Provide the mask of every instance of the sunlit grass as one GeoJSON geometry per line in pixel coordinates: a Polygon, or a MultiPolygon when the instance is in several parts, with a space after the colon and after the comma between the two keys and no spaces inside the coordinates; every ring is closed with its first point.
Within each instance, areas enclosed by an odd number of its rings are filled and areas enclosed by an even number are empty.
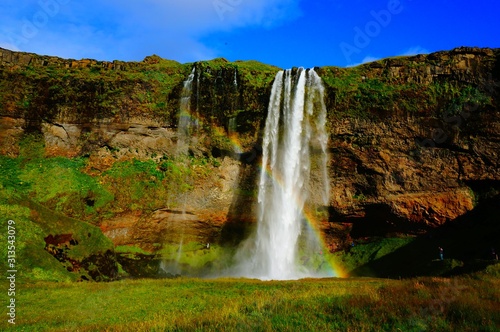
{"type": "MultiPolygon", "coordinates": [[[[500,279],[489,276],[450,279],[440,278],[424,278],[404,280],[372,279],[310,279],[294,281],[263,281],[243,279],[220,279],[212,280],[179,278],[151,280],[147,279],[127,280],[109,283],[31,283],[18,285],[18,317],[14,330],[23,331],[240,331],[311,331],[328,330],[355,331],[396,330],[409,331],[438,330],[443,331],[470,330],[495,331],[500,325],[500,279]]],[[[0,327],[5,328],[7,322],[3,320],[0,327]]]]}

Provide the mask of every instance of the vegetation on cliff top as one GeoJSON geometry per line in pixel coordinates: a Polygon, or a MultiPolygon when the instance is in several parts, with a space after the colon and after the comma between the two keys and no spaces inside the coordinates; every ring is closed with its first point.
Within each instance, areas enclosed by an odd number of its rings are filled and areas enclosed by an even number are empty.
{"type": "Polygon", "coordinates": [[[206,90],[200,107],[208,129],[213,124],[225,127],[228,122],[223,120],[233,116],[238,111],[264,112],[261,106],[267,90],[277,68],[254,61],[242,61],[230,63],[223,59],[182,64],[155,56],[151,56],[140,62],[123,63],[115,69],[109,69],[98,63],[86,62],[80,66],[70,67],[61,58],[41,66],[37,65],[0,67],[0,115],[20,116],[28,120],[27,129],[38,133],[42,122],[52,122],[57,116],[66,116],[77,123],[98,121],[105,118],[130,119],[136,117],[148,117],[170,126],[176,127],[180,95],[183,83],[194,65],[199,72],[202,80],[216,82],[206,86],[206,90]],[[237,78],[240,88],[234,91],[228,88],[233,84],[233,77],[237,78]],[[220,98],[219,91],[224,91],[228,98],[220,98]],[[226,72],[231,74],[224,83],[226,72]],[[232,74],[237,70],[237,76],[232,74]]]}
{"type": "Polygon", "coordinates": [[[343,117],[347,117],[380,121],[385,119],[404,115],[420,117],[429,116],[439,118],[456,116],[466,108],[474,108],[473,111],[480,111],[493,105],[493,92],[491,86],[478,84],[473,82],[464,82],[444,80],[435,80],[426,84],[419,83],[413,80],[408,82],[396,77],[392,78],[388,75],[375,75],[369,64],[357,67],[344,69],[332,67],[321,68],[320,72],[327,89],[327,100],[330,118],[338,119],[343,117]]]}

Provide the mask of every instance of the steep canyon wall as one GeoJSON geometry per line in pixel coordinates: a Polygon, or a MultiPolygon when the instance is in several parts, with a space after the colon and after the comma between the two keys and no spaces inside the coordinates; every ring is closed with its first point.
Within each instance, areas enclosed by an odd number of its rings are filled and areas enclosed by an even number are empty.
{"type": "MultiPolygon", "coordinates": [[[[115,209],[109,216],[98,216],[94,220],[116,244],[145,243],[144,248],[152,250],[159,237],[175,229],[179,221],[189,225],[189,232],[203,241],[239,242],[255,218],[254,209],[257,172],[262,134],[272,82],[278,68],[251,61],[230,63],[223,59],[185,65],[152,56],[134,63],[60,59],[0,49],[0,153],[12,157],[20,156],[23,138],[32,135],[42,138],[45,156],[83,157],[88,159],[87,173],[95,177],[109,170],[114,163],[133,159],[160,162],[175,155],[179,103],[183,83],[195,65],[192,117],[199,124],[188,151],[193,160],[210,160],[212,165],[199,164],[196,179],[181,195],[188,203],[188,217],[178,214],[167,202],[143,209],[139,207],[115,209]]],[[[421,232],[444,224],[472,210],[482,198],[498,195],[500,187],[500,113],[499,106],[500,62],[499,49],[459,48],[450,51],[407,57],[390,58],[351,68],[324,67],[315,69],[325,83],[328,116],[329,150],[330,204],[323,209],[329,214],[317,213],[328,243],[336,242],[348,232],[354,237],[381,235],[393,232],[421,232]]]]}

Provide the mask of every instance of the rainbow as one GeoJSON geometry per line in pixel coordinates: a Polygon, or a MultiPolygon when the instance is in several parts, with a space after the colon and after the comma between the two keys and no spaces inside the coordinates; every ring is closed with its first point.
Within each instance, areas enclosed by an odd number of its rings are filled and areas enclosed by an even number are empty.
{"type": "MultiPolygon", "coordinates": [[[[313,217],[311,212],[303,210],[303,219],[309,224],[322,248],[321,254],[325,255],[325,260],[328,264],[328,276],[342,278],[346,278],[348,275],[340,264],[330,255],[326,249],[327,247],[313,217]]],[[[235,153],[242,153],[244,150],[238,138],[237,134],[228,135],[222,127],[212,126],[213,132],[218,136],[225,137],[230,143],[235,153]]],[[[195,123],[203,125],[204,121],[199,117],[183,112],[182,116],[191,118],[190,119],[195,123]]],[[[281,180],[274,177],[268,167],[264,171],[271,180],[280,186],[282,186],[281,180]]],[[[259,165],[259,168],[262,172],[262,165],[259,165]]]]}
{"type": "MultiPolygon", "coordinates": [[[[324,258],[328,265],[327,274],[328,276],[342,278],[347,278],[348,275],[344,268],[328,253],[327,246],[321,233],[321,232],[317,226],[315,219],[311,212],[306,209],[303,209],[302,214],[303,219],[307,222],[311,230],[313,231],[316,238],[321,245],[321,253],[319,254],[325,255],[324,258]]],[[[268,166],[264,171],[266,175],[275,183],[281,187],[283,187],[282,180],[272,175],[272,171],[268,166]]],[[[262,171],[264,169],[261,163],[258,168],[262,171]]],[[[299,205],[299,202],[296,203],[299,205]]]]}
{"type": "MultiPolygon", "coordinates": [[[[226,134],[225,130],[222,128],[215,126],[211,126],[212,129],[214,133],[218,136],[222,136],[226,138],[230,143],[233,148],[233,152],[239,153],[243,152],[243,148],[236,134],[230,135],[226,134]]],[[[192,121],[190,122],[196,123],[200,125],[204,125],[205,123],[201,118],[188,113],[188,112],[184,111],[181,115],[183,117],[188,118],[192,121]]]]}

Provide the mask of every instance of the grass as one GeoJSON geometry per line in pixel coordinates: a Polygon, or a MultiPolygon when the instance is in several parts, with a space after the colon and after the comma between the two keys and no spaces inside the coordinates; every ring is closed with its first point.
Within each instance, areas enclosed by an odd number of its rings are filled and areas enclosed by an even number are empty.
{"type": "MultiPolygon", "coordinates": [[[[148,279],[126,280],[109,283],[54,283],[46,282],[18,284],[18,294],[16,299],[18,315],[14,331],[317,331],[423,331],[427,330],[452,331],[496,331],[500,326],[500,280],[492,274],[479,274],[471,276],[452,279],[438,278],[423,278],[403,280],[373,279],[310,279],[294,281],[264,281],[241,279],[148,279]]],[[[7,323],[5,319],[0,322],[0,328],[7,328],[7,323]]],[[[494,270],[498,273],[499,264],[494,270]]]]}
{"type": "MultiPolygon", "coordinates": [[[[94,179],[81,171],[85,164],[85,160],[81,158],[43,158],[43,144],[35,137],[26,137],[20,143],[20,155],[17,159],[0,155],[0,214],[14,220],[16,229],[16,253],[18,257],[18,268],[23,271],[24,280],[43,280],[74,281],[82,277],[90,279],[89,271],[94,270],[96,277],[107,279],[99,269],[107,265],[114,270],[114,260],[112,256],[113,243],[103,235],[99,228],[82,220],[94,218],[98,211],[109,203],[114,197],[94,179]],[[45,237],[69,234],[74,243],[57,248],[64,252],[64,258],[57,259],[49,253],[45,237]]],[[[6,242],[6,233],[1,233],[0,239],[6,242]]],[[[1,252],[6,256],[6,246],[2,246],[1,252]]],[[[2,262],[2,268],[7,262],[2,262]]]]}
{"type": "MultiPolygon", "coordinates": [[[[12,201],[7,201],[2,197],[7,190],[0,188],[0,213],[15,221],[16,235],[15,243],[18,269],[23,271],[23,280],[77,281],[83,275],[87,280],[91,278],[87,272],[94,262],[86,263],[89,258],[96,257],[113,250],[113,243],[103,235],[99,228],[82,221],[70,218],[56,213],[24,197],[18,198],[12,201]],[[66,258],[61,262],[56,259],[46,250],[47,246],[44,240],[47,236],[56,236],[61,234],[69,234],[77,242],[65,251],[66,258]],[[73,273],[67,269],[73,267],[71,261],[77,262],[82,266],[73,273]]],[[[114,259],[108,260],[96,258],[98,268],[102,268],[106,264],[114,265],[114,259]]],[[[1,250],[3,257],[7,257],[7,246],[2,246],[1,250]]],[[[2,242],[7,243],[6,232],[0,236],[2,242]]],[[[105,275],[100,275],[100,279],[105,280],[109,277],[105,275]]],[[[7,271],[6,261],[0,263],[7,271]]]]}
{"type": "Polygon", "coordinates": [[[93,169],[94,158],[82,157],[69,158],[63,157],[44,157],[44,144],[39,136],[27,135],[20,142],[20,154],[16,158],[0,155],[0,188],[8,188],[50,209],[68,216],[97,224],[103,216],[109,216],[129,210],[144,210],[151,211],[164,207],[167,201],[170,207],[175,207],[178,203],[180,195],[193,189],[193,183],[209,175],[217,163],[217,159],[210,157],[204,157],[186,159],[165,157],[157,161],[132,159],[113,162],[109,169],[102,171],[93,169]]]}

